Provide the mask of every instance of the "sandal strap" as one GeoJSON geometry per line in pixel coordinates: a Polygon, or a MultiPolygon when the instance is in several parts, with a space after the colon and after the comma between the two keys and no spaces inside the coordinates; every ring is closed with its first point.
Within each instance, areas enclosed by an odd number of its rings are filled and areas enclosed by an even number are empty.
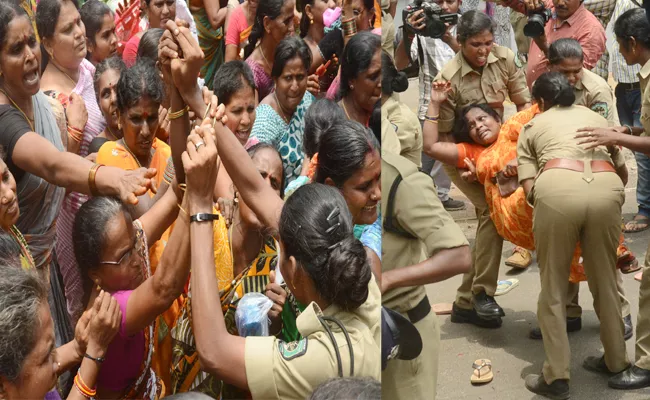
{"type": "Polygon", "coordinates": [[[491,362],[486,361],[484,360],[480,360],[482,361],[480,365],[476,363],[473,363],[472,367],[478,372],[478,378],[482,377],[481,376],[481,369],[484,367],[490,367],[492,366],[491,362]]]}

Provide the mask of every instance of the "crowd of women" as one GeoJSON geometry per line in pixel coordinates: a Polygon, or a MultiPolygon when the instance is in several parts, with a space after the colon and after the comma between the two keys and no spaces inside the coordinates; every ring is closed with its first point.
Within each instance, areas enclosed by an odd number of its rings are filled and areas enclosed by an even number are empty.
{"type": "Polygon", "coordinates": [[[377,397],[380,374],[380,319],[381,229],[378,203],[381,199],[379,137],[381,85],[380,8],[371,0],[320,1],[249,0],[232,5],[214,1],[146,0],[142,3],[142,22],[129,38],[120,37],[124,6],[117,12],[100,0],[38,0],[35,11],[14,0],[0,0],[0,368],[0,397],[8,399],[71,398],[158,398],[193,391],[217,398],[332,398],[337,392],[377,397]],[[249,309],[237,305],[258,293],[270,304],[258,324],[269,324],[269,336],[244,336],[251,327],[238,321],[249,309]]]}
{"type": "MultiPolygon", "coordinates": [[[[638,4],[612,21],[616,42],[627,65],[640,65],[641,127],[618,126],[613,112],[612,91],[607,82],[588,69],[580,37],[565,37],[549,43],[543,51],[546,71],[528,87],[520,59],[510,49],[494,44],[496,24],[490,16],[476,9],[464,12],[453,29],[458,43],[456,49],[446,37],[435,43],[449,46],[454,53],[437,72],[426,97],[422,122],[409,107],[399,105],[398,93],[408,88],[405,72],[399,72],[395,64],[407,65],[405,48],[414,35],[398,43],[395,53],[382,53],[382,147],[384,167],[384,187],[390,190],[385,210],[384,258],[400,265],[383,266],[382,297],[413,321],[425,345],[416,362],[422,367],[412,375],[402,372],[408,364],[382,372],[382,390],[393,398],[429,398],[434,387],[438,366],[426,360],[438,358],[439,327],[416,317],[422,308],[413,298],[425,299],[415,288],[408,291],[403,287],[428,285],[466,271],[451,311],[451,323],[468,323],[487,328],[500,328],[505,314],[494,298],[503,240],[537,253],[541,287],[537,310],[539,326],[530,332],[531,339],[543,339],[546,357],[541,374],[525,377],[526,389],[552,399],[569,399],[570,351],[567,333],[581,328],[581,311],[578,301],[578,282],[587,280],[598,318],[604,354],[583,360],[584,369],[609,375],[609,386],[616,389],[635,389],[650,386],[648,303],[650,280],[644,272],[641,282],[635,363],[630,363],[624,344],[634,333],[629,303],[624,292],[620,275],[638,270],[638,263],[623,242],[621,213],[628,173],[622,148],[648,153],[648,80],[650,21],[638,4]],[[443,164],[448,175],[475,207],[479,226],[471,255],[465,253],[467,242],[436,197],[431,181],[411,179],[408,165],[421,166],[420,152],[443,164]],[[414,248],[427,254],[407,259],[388,256],[406,236],[415,244],[401,245],[406,253],[414,248]],[[503,117],[507,98],[516,106],[516,113],[508,119],[503,117]],[[421,201],[409,199],[417,193],[427,198],[421,201]],[[432,222],[434,228],[416,222],[423,219],[432,222]]],[[[493,376],[489,360],[476,360],[472,383],[489,382],[493,376]]],[[[581,1],[552,1],[558,15],[584,7],[581,1]]],[[[412,32],[422,28],[424,17],[414,12],[405,22],[412,32]]],[[[439,2],[445,13],[458,2],[439,2]]],[[[563,23],[552,19],[553,29],[559,30],[563,23]]],[[[525,1],[527,8],[534,9],[536,1],[525,1]]],[[[440,51],[433,57],[444,57],[440,51]]]]}

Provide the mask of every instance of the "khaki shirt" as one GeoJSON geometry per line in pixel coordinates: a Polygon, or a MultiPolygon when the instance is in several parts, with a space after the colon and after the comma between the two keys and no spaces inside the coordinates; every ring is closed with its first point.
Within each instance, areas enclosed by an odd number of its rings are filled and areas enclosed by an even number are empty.
{"type": "MultiPolygon", "coordinates": [[[[434,255],[439,251],[469,245],[462,231],[442,205],[430,176],[419,172],[414,164],[403,157],[382,149],[382,186],[387,194],[382,197],[382,219],[385,219],[388,205],[388,193],[394,181],[398,175],[405,177],[398,187],[394,201],[393,217],[399,226],[415,237],[410,238],[383,230],[382,243],[382,272],[388,271],[416,264],[434,255]]],[[[415,307],[426,295],[424,286],[416,286],[393,289],[383,294],[382,304],[399,312],[405,312],[415,307]]]]}
{"type": "Polygon", "coordinates": [[[383,11],[381,20],[382,20],[382,28],[381,48],[388,53],[390,57],[394,59],[394,43],[396,34],[394,21],[392,15],[386,11],[383,11]]]}
{"type": "Polygon", "coordinates": [[[640,121],[644,129],[642,136],[650,136],[650,61],[648,61],[641,69],[639,73],[640,83],[640,87],[642,92],[641,107],[641,112],[640,121]]]}
{"type": "Polygon", "coordinates": [[[421,158],[423,143],[422,128],[416,114],[407,106],[400,102],[398,95],[394,93],[386,100],[381,109],[382,113],[382,118],[389,121],[395,127],[395,131],[400,143],[400,149],[399,154],[415,164],[421,168],[421,158]]]}
{"type": "Polygon", "coordinates": [[[574,91],[576,98],[574,105],[584,106],[599,114],[608,120],[609,126],[615,126],[614,109],[614,103],[611,88],[607,82],[598,75],[584,68],[582,70],[582,79],[575,84],[574,91]]]}
{"type": "Polygon", "coordinates": [[[386,118],[382,118],[381,148],[388,151],[396,154],[400,154],[401,150],[400,142],[396,132],[398,127],[393,124],[386,118]]]}
{"type": "Polygon", "coordinates": [[[536,116],[532,121],[525,125],[523,130],[519,137],[517,146],[518,170],[519,182],[536,177],[543,169],[546,163],[552,159],[561,158],[577,160],[603,160],[612,162],[617,169],[625,165],[624,157],[618,147],[610,154],[606,148],[601,146],[593,150],[585,150],[583,146],[578,146],[579,139],[574,138],[579,128],[590,127],[605,128],[609,125],[604,118],[586,107],[573,105],[569,107],[554,107],[536,116]]]}
{"type": "MultiPolygon", "coordinates": [[[[288,344],[274,337],[247,337],[245,347],[245,365],[249,388],[254,399],[298,399],[303,400],[309,396],[318,385],[329,379],[338,377],[338,364],[333,344],[318,317],[319,315],[335,317],[345,326],[352,344],[354,355],[354,375],[360,377],[372,377],[380,382],[381,376],[380,345],[381,335],[380,290],[372,277],[368,286],[369,293],[366,302],[357,309],[351,312],[344,311],[334,304],[323,311],[313,302],[297,317],[297,327],[303,339],[288,344]]],[[[343,377],[350,377],[350,357],[348,344],[343,333],[336,324],[328,323],[336,341],[342,363],[343,377]]]]}
{"type": "Polygon", "coordinates": [[[522,105],[530,102],[531,98],[526,82],[524,71],[512,51],[505,47],[495,45],[492,51],[488,56],[487,63],[481,72],[474,70],[465,60],[461,52],[457,53],[451,61],[447,63],[434,81],[448,81],[452,84],[446,102],[442,103],[440,110],[439,123],[439,130],[443,135],[453,131],[457,110],[474,103],[480,104],[487,103],[502,117],[504,109],[503,104],[507,97],[516,105],[522,105]]]}

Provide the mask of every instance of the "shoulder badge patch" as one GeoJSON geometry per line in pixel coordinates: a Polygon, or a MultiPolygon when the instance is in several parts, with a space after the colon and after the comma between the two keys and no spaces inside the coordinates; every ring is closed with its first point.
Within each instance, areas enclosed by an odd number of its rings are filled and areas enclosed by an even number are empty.
{"type": "Polygon", "coordinates": [[[523,66],[523,64],[520,56],[519,53],[516,53],[514,58],[514,62],[517,68],[521,69],[523,66]]]}
{"type": "Polygon", "coordinates": [[[592,103],[591,110],[597,113],[603,117],[607,119],[609,112],[607,103],[603,102],[598,102],[593,104],[592,103]]]}
{"type": "Polygon", "coordinates": [[[278,341],[278,350],[284,359],[288,361],[292,360],[305,354],[307,350],[307,337],[297,341],[289,342],[285,342],[281,340],[278,341]]]}

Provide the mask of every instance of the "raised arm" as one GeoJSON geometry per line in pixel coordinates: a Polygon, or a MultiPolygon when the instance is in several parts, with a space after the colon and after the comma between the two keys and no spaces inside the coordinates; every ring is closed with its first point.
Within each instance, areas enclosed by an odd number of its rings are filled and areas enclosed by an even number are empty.
{"type": "Polygon", "coordinates": [[[439,121],[441,117],[441,104],[447,101],[447,94],[450,90],[450,85],[448,82],[438,81],[432,84],[431,97],[426,115],[429,119],[425,119],[423,127],[423,150],[425,154],[434,159],[453,166],[457,166],[459,161],[459,153],[456,144],[439,141],[439,121]]]}
{"type": "Polygon", "coordinates": [[[204,7],[210,23],[211,27],[215,30],[223,26],[226,20],[228,9],[226,8],[220,8],[219,0],[203,0],[204,7]]]}
{"type": "MultiPolygon", "coordinates": [[[[213,241],[213,223],[191,223],[190,234],[192,238],[191,249],[192,272],[191,277],[192,303],[192,321],[198,354],[202,369],[218,378],[242,388],[246,389],[248,385],[245,366],[245,339],[237,336],[230,335],[227,331],[220,303],[218,285],[215,273],[213,241]]],[[[211,206],[207,203],[203,203],[201,198],[194,200],[190,188],[194,183],[188,179],[188,196],[191,202],[190,213],[203,212],[211,206]]],[[[206,128],[200,131],[206,144],[205,151],[217,152],[212,137],[213,131],[206,128]]],[[[246,153],[233,135],[228,130],[227,134],[231,136],[242,152],[246,153]]],[[[218,144],[226,134],[221,135],[217,133],[218,144]]],[[[190,157],[189,152],[184,155],[184,163],[190,157]]],[[[219,146],[225,152],[229,146],[219,146]]],[[[255,170],[255,175],[261,179],[259,173],[255,170]]],[[[241,160],[248,158],[239,154],[241,160]]],[[[186,168],[192,164],[186,162],[186,168]]]]}

